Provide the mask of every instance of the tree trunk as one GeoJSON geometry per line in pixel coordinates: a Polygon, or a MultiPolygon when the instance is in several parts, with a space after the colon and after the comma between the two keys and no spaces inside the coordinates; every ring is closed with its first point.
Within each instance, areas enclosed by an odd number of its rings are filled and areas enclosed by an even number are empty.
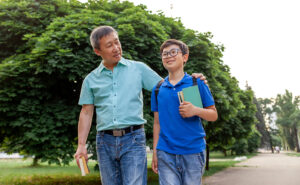
{"type": "Polygon", "coordinates": [[[296,126],[297,125],[294,125],[295,139],[296,150],[299,154],[300,152],[299,142],[298,135],[298,130],[296,126]]]}
{"type": "Polygon", "coordinates": [[[39,158],[38,157],[34,157],[32,166],[38,166],[38,162],[39,158]]]}
{"type": "Polygon", "coordinates": [[[223,153],[225,157],[227,156],[227,152],[226,149],[223,149],[223,153]]]}
{"type": "Polygon", "coordinates": [[[294,142],[295,135],[293,127],[292,126],[288,128],[286,128],[287,133],[286,131],[286,136],[288,144],[290,150],[295,151],[295,140],[294,142]]]}
{"type": "Polygon", "coordinates": [[[274,153],[274,150],[271,136],[269,131],[266,129],[267,134],[269,138],[270,148],[271,148],[271,152],[274,153]]]}

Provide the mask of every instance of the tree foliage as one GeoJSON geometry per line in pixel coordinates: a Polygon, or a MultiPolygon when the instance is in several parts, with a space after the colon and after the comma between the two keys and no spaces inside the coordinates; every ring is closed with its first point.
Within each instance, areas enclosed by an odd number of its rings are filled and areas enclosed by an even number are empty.
{"type": "Polygon", "coordinates": [[[282,94],[278,94],[275,100],[274,106],[273,107],[273,111],[276,112],[277,118],[276,123],[280,129],[280,131],[283,141],[284,147],[288,146],[291,150],[295,150],[300,153],[299,138],[299,126],[300,128],[299,120],[300,116],[299,115],[300,96],[293,97],[293,94],[287,90],[286,90],[285,94],[281,95],[282,94]]]}
{"type": "Polygon", "coordinates": [[[0,49],[1,47],[0,60],[1,60],[10,56],[21,53],[27,53],[30,49],[30,43],[31,45],[30,39],[34,36],[38,36],[42,34],[47,26],[51,23],[54,18],[59,17],[63,17],[67,15],[72,13],[77,12],[84,6],[76,1],[71,1],[69,2],[61,0],[4,0],[0,2],[0,49]]]}
{"type": "MultiPolygon", "coordinates": [[[[89,35],[94,27],[101,25],[110,25],[118,31],[124,53],[124,57],[145,62],[162,76],[166,76],[166,72],[163,68],[159,54],[159,47],[164,40],[171,38],[183,40],[190,46],[190,59],[186,67],[186,72],[203,72],[207,78],[218,109],[219,117],[218,122],[205,124],[209,143],[213,149],[228,150],[237,140],[250,137],[253,131],[252,126],[255,122],[255,107],[252,103],[253,99],[253,93],[251,89],[241,90],[238,86],[238,81],[231,76],[229,67],[223,63],[221,59],[224,46],[211,43],[212,33],[201,33],[185,28],[179,20],[166,17],[162,14],[151,14],[144,5],[135,6],[129,2],[98,0],[91,0],[84,4],[74,1],[53,0],[49,1],[20,1],[1,1],[1,8],[10,13],[9,24],[1,24],[1,36],[7,34],[1,41],[1,47],[6,47],[7,53],[2,53],[1,57],[5,58],[0,65],[0,142],[2,150],[9,152],[20,152],[51,163],[66,164],[72,159],[75,152],[77,132],[77,122],[80,108],[77,104],[82,81],[87,74],[99,65],[101,59],[94,54],[89,42],[89,35]],[[18,38],[13,45],[11,41],[13,38],[18,38]],[[24,24],[21,28],[16,24],[24,24]],[[44,8],[29,8],[38,6],[44,8]]],[[[151,142],[153,117],[150,111],[150,97],[149,92],[145,92],[144,116],[149,121],[146,125],[147,142],[151,142]]],[[[95,122],[88,141],[89,150],[95,152],[95,122]]],[[[0,14],[0,20],[7,20],[6,14],[0,14]]]]}

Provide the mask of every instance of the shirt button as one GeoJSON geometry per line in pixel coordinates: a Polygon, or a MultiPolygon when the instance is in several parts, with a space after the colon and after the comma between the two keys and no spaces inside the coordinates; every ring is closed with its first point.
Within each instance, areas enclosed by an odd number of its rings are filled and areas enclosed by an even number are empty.
{"type": "Polygon", "coordinates": [[[173,88],[173,90],[176,90],[176,88],[173,88]]]}
{"type": "Polygon", "coordinates": [[[116,94],[113,95],[116,96],[116,94]]]}
{"type": "Polygon", "coordinates": [[[116,82],[114,82],[114,85],[116,85],[116,82]]]}
{"type": "Polygon", "coordinates": [[[116,121],[115,117],[114,120],[115,121],[116,121]]]}

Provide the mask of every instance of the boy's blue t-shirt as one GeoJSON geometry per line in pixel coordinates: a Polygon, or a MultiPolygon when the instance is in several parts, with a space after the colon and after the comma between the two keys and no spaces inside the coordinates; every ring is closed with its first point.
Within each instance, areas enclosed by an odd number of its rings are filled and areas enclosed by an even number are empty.
{"type": "MultiPolygon", "coordinates": [[[[170,153],[175,154],[190,154],[197,153],[201,152],[205,150],[205,140],[204,138],[206,135],[202,125],[201,120],[198,116],[194,116],[189,118],[183,118],[179,113],[179,105],[180,105],[178,97],[177,92],[181,91],[182,89],[193,85],[193,81],[191,76],[185,73],[183,79],[174,86],[169,82],[168,77],[166,77],[160,88],[158,95],[156,100],[155,90],[156,86],[153,88],[151,98],[151,111],[160,113],[159,114],[160,130],[158,143],[157,145],[157,149],[170,153]]],[[[203,107],[206,107],[214,105],[214,100],[208,87],[204,82],[199,79],[197,79],[199,90],[203,105],[203,107]]]]}

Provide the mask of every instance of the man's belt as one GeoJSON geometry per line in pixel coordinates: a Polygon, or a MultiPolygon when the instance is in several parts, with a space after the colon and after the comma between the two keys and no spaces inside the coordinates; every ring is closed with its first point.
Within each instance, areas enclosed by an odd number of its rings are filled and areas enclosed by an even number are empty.
{"type": "Polygon", "coordinates": [[[106,130],[96,132],[98,133],[102,133],[112,135],[118,137],[119,137],[132,132],[139,129],[144,127],[143,123],[142,125],[138,125],[127,127],[122,129],[106,130]]]}

